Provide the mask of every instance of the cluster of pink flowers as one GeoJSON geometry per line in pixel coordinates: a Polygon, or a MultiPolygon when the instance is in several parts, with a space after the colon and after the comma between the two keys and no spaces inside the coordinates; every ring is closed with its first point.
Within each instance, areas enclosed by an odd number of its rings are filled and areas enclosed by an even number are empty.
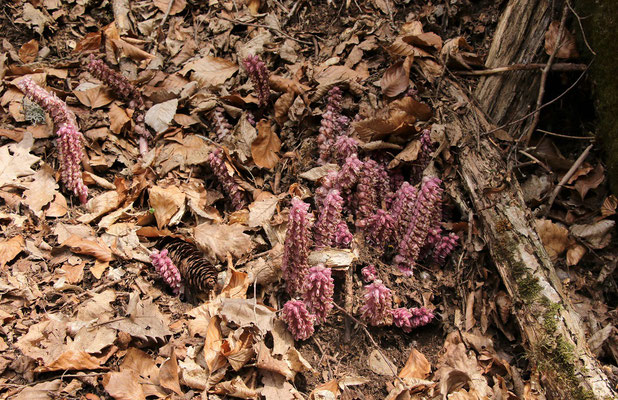
{"type": "Polygon", "coordinates": [[[151,261],[157,272],[162,276],[165,281],[173,290],[176,295],[180,294],[183,287],[181,275],[179,270],[168,256],[168,250],[165,249],[159,252],[155,251],[150,254],[151,261]]]}
{"type": "Polygon", "coordinates": [[[218,141],[220,141],[230,134],[232,127],[228,121],[224,114],[224,109],[221,107],[216,107],[213,112],[212,117],[215,129],[216,136],[218,141]]]}
{"type": "Polygon", "coordinates": [[[328,314],[333,307],[334,284],[331,275],[331,269],[326,267],[322,263],[316,266],[311,268],[305,278],[303,292],[303,298],[307,307],[315,316],[316,323],[321,323],[325,321],[328,314]]]}
{"type": "Polygon", "coordinates": [[[243,60],[243,64],[257,92],[260,107],[264,107],[269,103],[270,97],[269,72],[264,62],[256,55],[250,55],[243,60]]]}
{"type": "Polygon", "coordinates": [[[358,152],[358,141],[350,136],[341,135],[337,139],[334,144],[333,151],[335,160],[342,165],[346,159],[354,155],[357,156],[358,152]]]}
{"type": "Polygon", "coordinates": [[[431,311],[424,307],[418,308],[398,308],[392,311],[394,325],[403,329],[404,332],[409,333],[413,329],[429,324],[434,319],[434,315],[431,311]]]}
{"type": "Polygon", "coordinates": [[[29,77],[25,77],[18,84],[19,89],[30,99],[43,108],[51,117],[56,128],[56,133],[58,137],[57,142],[61,172],[61,177],[66,187],[79,197],[81,203],[87,203],[88,191],[82,180],[81,161],[84,155],[83,148],[83,136],[79,130],[74,115],[68,108],[65,102],[60,99],[54,94],[48,92],[37,84],[29,77]]]}
{"type": "Polygon", "coordinates": [[[349,121],[345,116],[341,115],[341,107],[342,93],[340,88],[335,85],[328,93],[327,107],[322,116],[321,125],[317,139],[319,151],[319,159],[321,163],[329,162],[333,154],[333,146],[336,140],[335,137],[340,135],[344,132],[345,128],[349,121]]]}
{"type": "Polygon", "coordinates": [[[364,304],[360,310],[362,319],[374,326],[385,324],[386,320],[390,313],[392,308],[392,299],[391,290],[384,285],[381,280],[374,280],[374,282],[366,286],[365,285],[364,304]]]}
{"type": "Polygon", "coordinates": [[[311,222],[308,210],[310,206],[297,197],[292,200],[292,206],[289,212],[288,226],[284,246],[284,250],[282,262],[282,267],[283,277],[287,284],[287,290],[290,295],[294,295],[301,292],[303,285],[303,281],[309,269],[308,261],[308,257],[311,241],[311,222]]]}
{"type": "Polygon", "coordinates": [[[376,269],[374,265],[369,265],[363,268],[362,267],[361,274],[362,278],[365,283],[369,283],[372,282],[377,279],[377,273],[376,269]]]}
{"type": "Polygon", "coordinates": [[[234,209],[239,210],[245,207],[247,204],[244,193],[240,186],[235,182],[234,178],[230,173],[225,163],[223,152],[219,147],[209,154],[209,164],[215,175],[223,187],[224,190],[230,198],[234,209]]]}
{"type": "Polygon", "coordinates": [[[288,327],[288,328],[296,340],[304,340],[310,337],[314,332],[315,316],[308,311],[304,302],[300,300],[290,300],[283,306],[282,317],[288,327]]]}
{"type": "Polygon", "coordinates": [[[141,154],[145,154],[148,150],[148,138],[151,136],[144,124],[144,103],[142,95],[138,88],[134,85],[123,75],[107,66],[102,60],[96,59],[91,54],[87,68],[91,74],[113,90],[119,97],[128,102],[129,107],[135,111],[132,118],[135,124],[134,129],[139,137],[139,146],[141,154]]]}
{"type": "Polygon", "coordinates": [[[336,244],[336,236],[340,236],[340,241],[344,241],[351,236],[346,224],[342,220],[342,216],[343,200],[337,189],[332,189],[327,194],[321,205],[319,218],[314,226],[314,243],[317,250],[336,244]]]}
{"type": "Polygon", "coordinates": [[[375,214],[368,218],[363,226],[365,229],[365,240],[370,244],[379,249],[382,249],[391,238],[395,225],[395,220],[389,212],[383,209],[378,209],[375,214]]]}

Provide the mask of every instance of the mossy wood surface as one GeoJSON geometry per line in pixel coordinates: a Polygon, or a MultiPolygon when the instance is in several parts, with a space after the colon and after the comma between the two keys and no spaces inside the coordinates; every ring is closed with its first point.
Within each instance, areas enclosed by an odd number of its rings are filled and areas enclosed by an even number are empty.
{"type": "MultiPolygon", "coordinates": [[[[483,97],[477,97],[485,109],[479,110],[472,101],[466,101],[467,109],[455,111],[447,105],[440,122],[446,125],[446,133],[456,135],[464,131],[464,139],[458,144],[460,169],[464,183],[483,228],[483,232],[493,260],[514,303],[513,311],[518,322],[527,348],[529,359],[541,371],[549,398],[564,399],[614,399],[618,396],[597,360],[590,352],[579,315],[574,311],[564,293],[554,268],[534,228],[534,217],[525,204],[518,181],[507,173],[505,155],[484,133],[494,128],[486,118],[484,112],[497,119],[525,114],[534,105],[538,91],[538,85],[530,85],[530,76],[506,74],[498,79],[486,78],[476,93],[483,93],[483,97]]],[[[542,38],[549,22],[547,0],[511,0],[507,5],[493,43],[494,59],[504,63],[534,61],[542,44],[542,38]],[[509,46],[508,55],[498,56],[500,46],[509,46]]],[[[441,83],[441,94],[447,103],[461,104],[461,99],[469,100],[465,92],[454,80],[441,83]]]]}

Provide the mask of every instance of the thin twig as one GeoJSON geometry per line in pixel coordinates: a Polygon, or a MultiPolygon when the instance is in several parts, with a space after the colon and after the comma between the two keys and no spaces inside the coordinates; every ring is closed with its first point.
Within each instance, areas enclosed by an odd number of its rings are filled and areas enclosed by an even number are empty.
{"type": "Polygon", "coordinates": [[[544,168],[547,172],[551,172],[551,169],[544,163],[540,160],[529,153],[523,150],[520,150],[520,153],[526,156],[532,160],[537,164],[544,168]]]}
{"type": "MultiPolygon", "coordinates": [[[[480,76],[498,74],[515,71],[530,70],[543,70],[548,64],[536,63],[531,63],[529,64],[515,64],[507,66],[482,70],[468,71],[459,71],[453,72],[457,75],[476,76],[480,76]]],[[[564,63],[557,63],[550,66],[550,71],[581,71],[586,69],[586,64],[564,63]]]]}
{"type": "Polygon", "coordinates": [[[163,27],[171,12],[172,7],[175,1],[176,0],[169,0],[169,2],[166,11],[160,24],[158,25],[162,28],[163,27]]]}
{"type": "Polygon", "coordinates": [[[268,29],[285,37],[303,44],[307,44],[310,45],[314,43],[299,39],[298,39],[284,32],[277,28],[262,24],[243,22],[236,20],[231,19],[221,16],[217,17],[219,18],[237,24],[246,26],[259,27],[268,29]]]}
{"type": "Polygon", "coordinates": [[[582,35],[584,42],[591,53],[596,56],[596,53],[589,44],[587,40],[586,36],[581,20],[582,19],[574,9],[571,5],[570,0],[566,0],[568,1],[566,3],[572,13],[575,15],[579,25],[582,35]]]}
{"type": "MultiPolygon", "coordinates": [[[[545,67],[542,72],[538,95],[537,99],[536,108],[539,109],[543,102],[543,98],[545,93],[546,84],[550,69],[558,51],[562,44],[563,35],[568,9],[566,4],[563,9],[557,36],[555,46],[549,58],[545,67]]],[[[536,112],[533,117],[533,121],[524,135],[523,136],[524,146],[526,148],[536,128],[540,119],[540,112],[536,112]]]]}
{"type": "Polygon", "coordinates": [[[557,186],[556,186],[551,194],[544,213],[546,217],[556,198],[564,184],[569,180],[581,165],[588,155],[593,146],[591,143],[584,151],[574,163],[568,171],[563,177],[557,186]]]}
{"type": "Polygon", "coordinates": [[[579,140],[583,140],[594,141],[597,139],[594,137],[587,137],[573,136],[561,134],[556,133],[541,129],[537,129],[537,131],[552,136],[570,139],[579,140]]]}
{"type": "Polygon", "coordinates": [[[405,388],[408,388],[408,385],[398,376],[397,372],[392,364],[388,358],[382,352],[380,347],[374,339],[368,330],[366,325],[353,316],[343,308],[336,303],[334,301],[333,304],[339,311],[343,312],[346,316],[352,320],[361,327],[367,336],[374,347],[375,347],[389,367],[392,373],[405,388]]]}

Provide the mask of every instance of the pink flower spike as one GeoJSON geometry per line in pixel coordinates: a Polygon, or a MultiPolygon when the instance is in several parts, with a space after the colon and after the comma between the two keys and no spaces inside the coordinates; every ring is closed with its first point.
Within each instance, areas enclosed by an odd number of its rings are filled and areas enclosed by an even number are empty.
{"type": "Polygon", "coordinates": [[[209,154],[209,163],[214,174],[223,187],[224,190],[231,199],[232,205],[235,210],[239,210],[247,206],[244,192],[236,182],[233,177],[229,172],[227,167],[225,164],[223,152],[219,147],[209,154]]]}
{"type": "Polygon", "coordinates": [[[287,290],[290,295],[295,295],[301,291],[303,287],[303,280],[309,269],[308,261],[308,257],[311,239],[311,222],[308,210],[310,206],[297,197],[292,200],[292,206],[289,212],[288,226],[284,245],[284,249],[281,269],[282,267],[283,277],[287,284],[287,290]]]}
{"type": "Polygon", "coordinates": [[[334,246],[338,248],[349,248],[351,243],[353,239],[353,236],[348,227],[346,223],[342,219],[339,223],[336,228],[334,239],[334,246]]]}
{"type": "Polygon", "coordinates": [[[383,248],[392,236],[395,225],[395,221],[389,212],[382,209],[378,209],[375,214],[368,218],[364,224],[366,241],[377,248],[383,248]]]}
{"type": "Polygon", "coordinates": [[[433,258],[435,262],[441,265],[445,263],[446,259],[451,252],[455,249],[458,243],[459,238],[456,234],[451,232],[446,236],[441,236],[439,240],[435,245],[433,249],[433,258]]]}
{"type": "Polygon", "coordinates": [[[369,265],[361,269],[361,274],[362,278],[365,283],[369,283],[372,282],[377,279],[377,273],[376,269],[374,265],[369,265]]]}
{"type": "Polygon", "coordinates": [[[264,62],[256,55],[250,55],[243,60],[243,64],[257,92],[260,107],[265,107],[268,103],[270,99],[269,72],[264,62]]]}
{"type": "Polygon", "coordinates": [[[290,300],[283,306],[282,318],[286,323],[295,340],[304,340],[310,337],[314,332],[314,326],[315,316],[308,312],[305,303],[299,300],[290,300]]]}
{"type": "Polygon", "coordinates": [[[213,112],[212,116],[212,120],[214,125],[217,138],[218,141],[222,141],[225,137],[229,135],[232,129],[232,128],[224,114],[224,109],[221,107],[216,107],[213,112]]]}
{"type": "Polygon", "coordinates": [[[383,284],[381,280],[375,280],[372,284],[365,286],[365,293],[364,295],[365,303],[360,310],[362,319],[369,323],[370,325],[377,326],[385,323],[385,320],[391,311],[392,301],[391,291],[383,284]]]}
{"type": "Polygon", "coordinates": [[[320,155],[319,162],[323,164],[329,162],[332,156],[333,148],[335,141],[335,137],[342,134],[348,122],[347,118],[341,115],[341,102],[342,96],[341,89],[335,85],[328,93],[328,97],[326,110],[322,116],[321,126],[319,130],[319,134],[317,140],[320,155]]]}
{"type": "Polygon", "coordinates": [[[321,323],[325,321],[328,314],[333,307],[334,282],[331,276],[331,269],[324,266],[324,264],[320,264],[309,269],[309,271],[304,280],[304,289],[303,298],[307,307],[316,317],[316,323],[321,323]]]}
{"type": "Polygon", "coordinates": [[[399,308],[392,311],[394,325],[403,329],[404,332],[409,333],[413,329],[429,324],[434,319],[434,314],[429,310],[424,307],[418,308],[399,308]]]}
{"type": "Polygon", "coordinates": [[[150,254],[151,261],[157,272],[162,276],[165,281],[173,290],[177,296],[183,289],[181,274],[168,255],[168,250],[166,249],[159,252],[155,251],[150,254]]]}
{"type": "Polygon", "coordinates": [[[20,90],[30,99],[43,108],[51,117],[54,123],[56,129],[61,175],[62,180],[67,188],[79,197],[81,204],[86,203],[88,191],[82,179],[81,161],[84,155],[83,148],[83,135],[78,129],[74,114],[69,109],[65,102],[60,99],[54,94],[48,92],[37,84],[29,77],[24,77],[17,85],[20,90]]]}
{"type": "Polygon", "coordinates": [[[358,149],[358,142],[354,138],[344,135],[340,135],[337,139],[334,144],[334,156],[336,160],[339,164],[343,164],[347,158],[353,155],[357,155],[358,149]]]}
{"type": "Polygon", "coordinates": [[[314,227],[314,241],[315,245],[318,250],[333,244],[340,222],[342,222],[341,214],[343,206],[343,200],[338,190],[334,189],[329,191],[321,206],[320,213],[318,220],[314,227]]]}

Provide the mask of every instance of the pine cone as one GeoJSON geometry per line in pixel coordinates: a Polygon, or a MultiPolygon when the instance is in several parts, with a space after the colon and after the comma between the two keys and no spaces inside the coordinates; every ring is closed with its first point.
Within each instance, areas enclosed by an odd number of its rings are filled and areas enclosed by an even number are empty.
{"type": "Polygon", "coordinates": [[[185,288],[185,296],[188,301],[195,302],[196,295],[210,292],[215,287],[220,269],[208,262],[204,257],[202,252],[194,245],[181,239],[172,237],[164,237],[159,240],[157,247],[163,249],[167,249],[169,257],[177,267],[180,272],[185,288]]]}

